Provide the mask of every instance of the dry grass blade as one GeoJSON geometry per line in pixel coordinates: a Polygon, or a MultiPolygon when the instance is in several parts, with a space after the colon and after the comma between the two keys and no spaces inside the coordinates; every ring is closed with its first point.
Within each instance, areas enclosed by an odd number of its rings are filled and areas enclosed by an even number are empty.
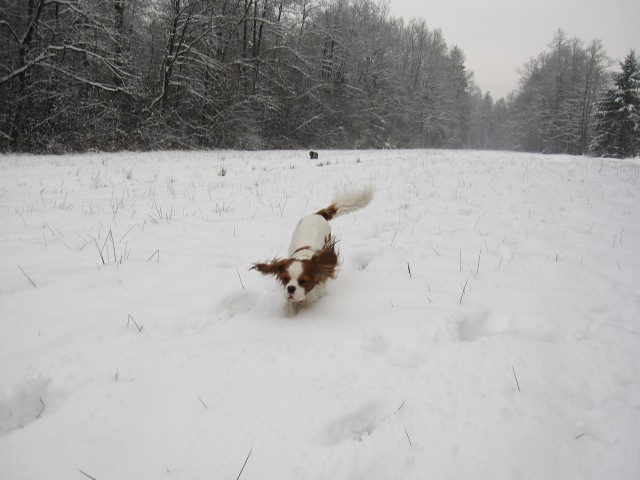
{"type": "Polygon", "coordinates": [[[515,370],[515,369],[512,364],[512,369],[516,383],[519,393],[521,391],[518,380],[515,370]]]}
{"type": "Polygon", "coordinates": [[[242,287],[243,289],[244,291],[245,289],[245,287],[242,280],[241,276],[237,267],[236,266],[236,271],[242,287]]]}
{"type": "Polygon", "coordinates": [[[92,480],[97,480],[96,478],[79,469],[77,469],[79,473],[80,473],[88,478],[92,480]]]}
{"type": "Polygon", "coordinates": [[[406,435],[409,442],[409,445],[412,446],[412,443],[408,433],[406,427],[403,427],[406,435]]]}
{"type": "Polygon", "coordinates": [[[398,413],[403,407],[405,404],[407,400],[405,399],[397,409],[394,413],[394,415],[398,413]]]}
{"type": "Polygon", "coordinates": [[[128,327],[131,320],[140,333],[141,332],[143,328],[143,324],[142,326],[139,326],[133,317],[132,317],[129,313],[127,325],[128,327]]]}
{"type": "Polygon", "coordinates": [[[23,269],[18,265],[18,267],[25,277],[27,278],[34,288],[37,288],[37,286],[35,283],[23,269]]]}
{"type": "Polygon", "coordinates": [[[460,298],[459,303],[460,305],[462,302],[462,300],[466,290],[468,282],[468,278],[463,287],[462,293],[460,298]]]}
{"type": "Polygon", "coordinates": [[[250,456],[251,456],[252,450],[252,448],[251,448],[249,453],[246,458],[244,463],[238,475],[236,480],[239,480],[246,466],[250,456]]]}
{"type": "Polygon", "coordinates": [[[99,246],[97,240],[97,239],[90,235],[89,236],[94,242],[98,251],[103,265],[107,265],[106,264],[102,251],[99,246]]]}

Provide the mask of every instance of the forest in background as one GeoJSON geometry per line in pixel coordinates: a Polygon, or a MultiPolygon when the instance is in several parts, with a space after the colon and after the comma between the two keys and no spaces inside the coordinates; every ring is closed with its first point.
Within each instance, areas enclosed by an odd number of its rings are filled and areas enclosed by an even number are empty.
{"type": "Polygon", "coordinates": [[[521,67],[519,84],[507,98],[494,101],[490,93],[481,92],[466,66],[463,49],[448,45],[440,30],[431,30],[423,20],[390,18],[385,2],[364,0],[0,0],[0,150],[58,153],[93,150],[145,150],[199,148],[280,149],[301,148],[467,148],[521,150],[536,152],[582,154],[592,151],[598,124],[598,106],[612,84],[611,63],[600,40],[585,43],[557,30],[547,50],[521,67]]]}

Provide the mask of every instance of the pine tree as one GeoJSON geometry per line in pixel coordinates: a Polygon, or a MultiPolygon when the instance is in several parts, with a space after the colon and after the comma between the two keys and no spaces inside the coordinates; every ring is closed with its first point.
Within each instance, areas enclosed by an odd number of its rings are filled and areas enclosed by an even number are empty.
{"type": "Polygon", "coordinates": [[[592,150],[595,154],[620,158],[634,157],[640,155],[640,65],[633,49],[621,65],[622,72],[614,74],[614,87],[606,91],[599,105],[596,114],[596,134],[592,146],[592,150]]]}

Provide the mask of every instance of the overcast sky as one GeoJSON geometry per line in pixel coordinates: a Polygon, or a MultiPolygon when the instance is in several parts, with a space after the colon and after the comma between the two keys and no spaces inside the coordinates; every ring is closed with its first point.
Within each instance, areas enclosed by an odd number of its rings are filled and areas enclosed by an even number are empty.
{"type": "Polygon", "coordinates": [[[425,0],[390,0],[390,16],[401,16],[407,19],[422,17],[429,29],[441,29],[448,46],[458,45],[465,53],[467,67],[474,72],[475,81],[483,92],[490,91],[495,100],[506,95],[516,87],[519,76],[515,70],[531,58],[546,50],[557,29],[561,28],[569,38],[577,37],[585,42],[585,47],[594,37],[601,40],[608,55],[617,60],[623,60],[632,47],[640,56],[640,0],[425,0]]]}

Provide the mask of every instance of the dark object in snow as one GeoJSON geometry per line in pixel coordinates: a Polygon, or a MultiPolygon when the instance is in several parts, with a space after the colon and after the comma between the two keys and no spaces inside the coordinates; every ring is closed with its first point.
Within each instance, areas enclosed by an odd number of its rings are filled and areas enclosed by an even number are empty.
{"type": "Polygon", "coordinates": [[[309,154],[311,160],[318,159],[318,153],[314,151],[310,151],[309,154]]]}

